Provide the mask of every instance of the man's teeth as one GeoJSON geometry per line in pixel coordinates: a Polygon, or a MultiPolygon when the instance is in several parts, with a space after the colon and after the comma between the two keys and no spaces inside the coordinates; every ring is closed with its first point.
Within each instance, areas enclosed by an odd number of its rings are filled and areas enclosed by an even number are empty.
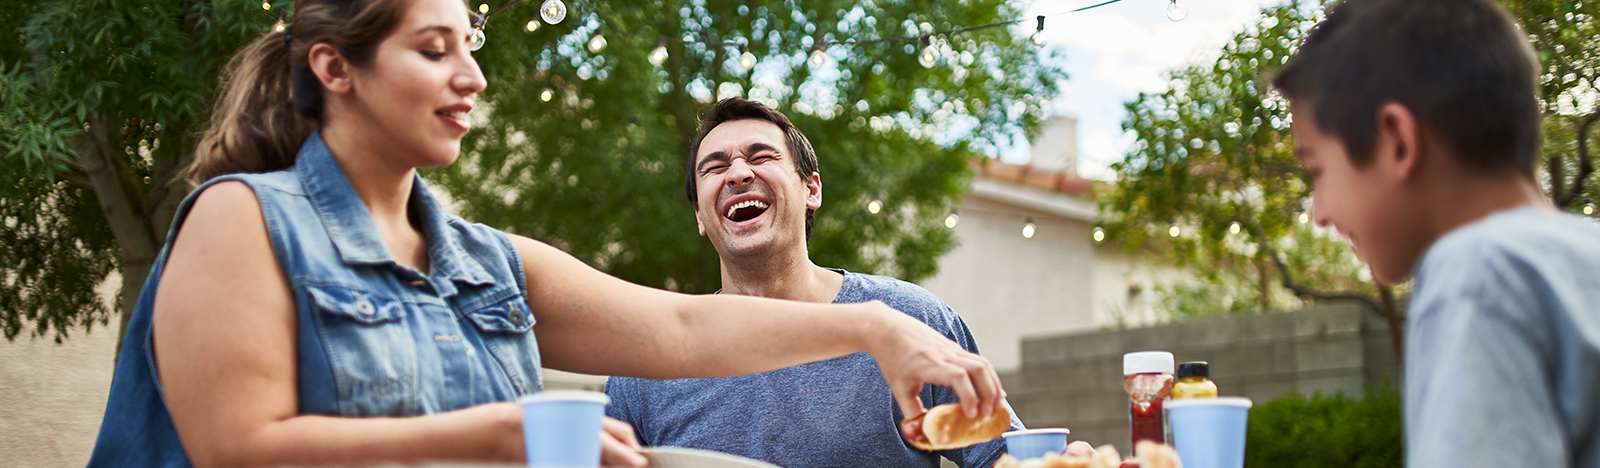
{"type": "Polygon", "coordinates": [[[444,115],[458,119],[465,120],[468,116],[468,112],[462,111],[457,111],[453,112],[448,112],[444,115]]]}
{"type": "Polygon", "coordinates": [[[726,215],[728,218],[732,218],[735,211],[742,208],[749,207],[756,207],[760,209],[765,209],[769,207],[766,203],[756,200],[750,200],[735,204],[728,209],[726,215]]]}

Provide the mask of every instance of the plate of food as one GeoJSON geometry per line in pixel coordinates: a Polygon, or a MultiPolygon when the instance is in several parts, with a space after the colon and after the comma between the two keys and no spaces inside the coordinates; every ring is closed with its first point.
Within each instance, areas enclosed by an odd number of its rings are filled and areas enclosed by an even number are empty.
{"type": "Polygon", "coordinates": [[[772,464],[757,460],[715,451],[680,447],[651,447],[640,450],[649,460],[650,466],[654,468],[781,468],[772,464]]]}

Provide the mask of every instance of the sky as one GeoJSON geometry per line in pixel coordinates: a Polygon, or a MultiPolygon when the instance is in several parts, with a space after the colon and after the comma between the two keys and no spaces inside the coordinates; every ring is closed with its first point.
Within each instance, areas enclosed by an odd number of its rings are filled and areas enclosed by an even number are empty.
{"type": "MultiPolygon", "coordinates": [[[[1186,18],[1176,23],[1167,18],[1167,0],[1126,0],[1077,13],[1053,14],[1098,3],[1098,0],[1037,0],[1027,10],[1028,17],[1047,14],[1045,26],[1046,46],[1064,50],[1064,67],[1068,74],[1053,105],[1052,114],[1079,118],[1079,175],[1107,181],[1113,177],[1108,165],[1121,159],[1134,138],[1120,129],[1126,115],[1123,105],[1142,92],[1158,92],[1166,89],[1165,71],[1190,63],[1214,60],[1230,37],[1253,23],[1264,6],[1286,3],[1282,0],[1178,0],[1189,11],[1186,18]]],[[[1021,145],[1001,151],[1001,160],[1013,163],[1027,163],[1028,148],[1021,145]]],[[[1027,21],[1027,35],[1036,26],[1033,21],[1027,21]]]]}

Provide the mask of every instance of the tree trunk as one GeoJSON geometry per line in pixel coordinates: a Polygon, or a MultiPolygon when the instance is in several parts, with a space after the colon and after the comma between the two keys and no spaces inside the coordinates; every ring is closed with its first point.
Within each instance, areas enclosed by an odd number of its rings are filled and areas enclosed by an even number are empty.
{"type": "Polygon", "coordinates": [[[1261,295],[1261,306],[1263,311],[1269,311],[1272,307],[1272,302],[1271,293],[1273,285],[1268,267],[1264,260],[1257,258],[1254,262],[1259,274],[1258,288],[1261,295]]]}
{"type": "Polygon", "coordinates": [[[1404,360],[1403,334],[1404,330],[1400,313],[1395,305],[1392,288],[1379,283],[1378,288],[1384,310],[1382,311],[1387,320],[1394,350],[1398,375],[1403,376],[1404,360]]]}
{"type": "Polygon", "coordinates": [[[118,351],[139,294],[139,289],[148,274],[160,246],[148,223],[149,218],[127,187],[121,170],[124,166],[114,159],[121,156],[110,144],[109,139],[114,130],[101,116],[90,116],[87,131],[70,138],[76,157],[75,164],[83,171],[91,186],[119,247],[119,264],[123,280],[119,309],[118,351]]]}

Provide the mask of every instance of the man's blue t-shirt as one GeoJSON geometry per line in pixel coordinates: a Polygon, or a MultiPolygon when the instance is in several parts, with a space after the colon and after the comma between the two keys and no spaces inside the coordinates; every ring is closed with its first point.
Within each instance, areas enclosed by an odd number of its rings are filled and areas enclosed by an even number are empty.
{"type": "Polygon", "coordinates": [[[1600,468],[1600,224],[1571,215],[1526,208],[1494,214],[1444,235],[1429,248],[1418,267],[1408,326],[1405,367],[1406,467],[1468,468],[1547,467],[1600,468]]]}
{"type": "MultiPolygon", "coordinates": [[[[1005,450],[1000,439],[958,450],[929,453],[907,446],[897,429],[902,416],[872,355],[865,352],[752,375],[707,379],[660,380],[612,377],[604,390],[612,399],[607,415],[632,424],[642,445],[687,447],[719,451],[765,461],[787,468],[858,467],[938,467],[941,455],[966,468],[989,467],[1005,450]]],[[[854,303],[879,300],[924,322],[974,354],[979,350],[963,320],[947,305],[922,287],[895,279],[834,270],[844,274],[843,285],[833,303],[854,303]]],[[[951,388],[926,385],[919,396],[927,406],[959,401],[951,388]]],[[[1012,416],[1012,430],[1023,429],[1021,422],[1012,416]]]]}

